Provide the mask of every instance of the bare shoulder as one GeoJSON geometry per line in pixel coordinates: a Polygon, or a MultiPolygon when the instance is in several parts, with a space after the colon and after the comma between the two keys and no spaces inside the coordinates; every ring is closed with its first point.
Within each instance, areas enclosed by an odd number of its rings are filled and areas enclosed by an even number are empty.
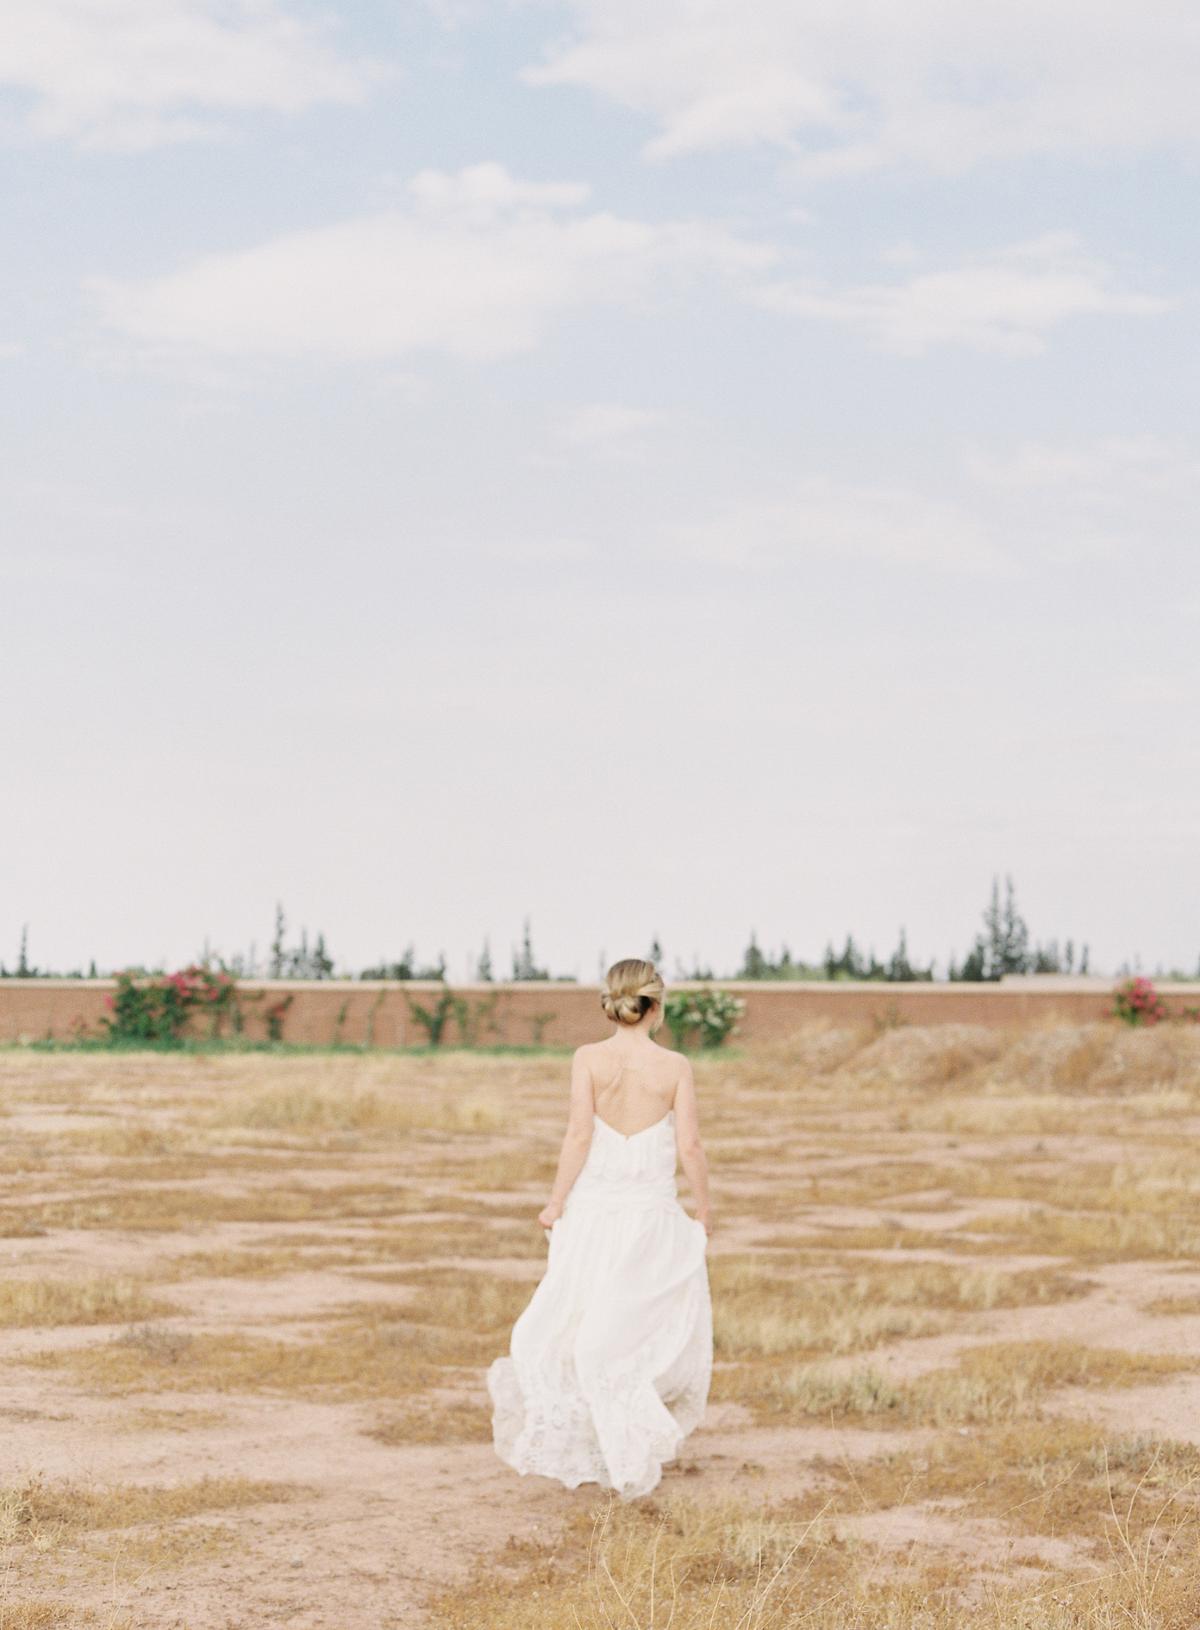
{"type": "Polygon", "coordinates": [[[657,1048],[665,1057],[677,1077],[685,1075],[690,1076],[692,1069],[690,1060],[686,1054],[671,1049],[656,1043],[657,1048]]]}
{"type": "Polygon", "coordinates": [[[685,1054],[666,1048],[661,1049],[666,1056],[665,1065],[670,1071],[675,1094],[682,1088],[687,1090],[695,1086],[691,1061],[685,1054]]]}
{"type": "Polygon", "coordinates": [[[582,1074],[590,1080],[593,1078],[593,1063],[597,1058],[598,1043],[585,1043],[576,1048],[572,1056],[572,1075],[582,1074]]]}

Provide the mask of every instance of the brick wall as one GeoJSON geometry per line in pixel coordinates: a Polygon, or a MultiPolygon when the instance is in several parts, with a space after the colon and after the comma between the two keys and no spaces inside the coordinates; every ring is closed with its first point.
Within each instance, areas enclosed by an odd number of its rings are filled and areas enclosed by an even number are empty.
{"type": "MultiPolygon", "coordinates": [[[[1112,992],[1107,981],[1058,979],[1005,981],[999,984],[757,983],[730,985],[747,1002],[738,1045],[783,1038],[814,1018],[841,1024],[884,1021],[893,1016],[913,1024],[959,1023],[1004,1025],[1040,1017],[1080,1022],[1102,1018],[1112,1010],[1112,992]]],[[[247,981],[239,988],[245,1035],[253,1040],[267,1037],[266,1010],[285,1001],[281,1033],[284,1041],[326,1045],[336,1041],[385,1047],[422,1045],[428,1034],[410,1011],[410,1002],[432,1008],[445,989],[430,983],[247,981]]],[[[474,1039],[481,1044],[574,1046],[612,1033],[599,1008],[599,986],[541,983],[452,986],[465,1004],[474,1039]]],[[[99,1034],[112,981],[28,980],[0,979],[0,1043],[99,1034]]],[[[1169,1008],[1200,1007],[1200,984],[1169,986],[1164,993],[1169,1008]]],[[[456,1043],[460,1031],[451,1017],[443,1040],[456,1043]]]]}

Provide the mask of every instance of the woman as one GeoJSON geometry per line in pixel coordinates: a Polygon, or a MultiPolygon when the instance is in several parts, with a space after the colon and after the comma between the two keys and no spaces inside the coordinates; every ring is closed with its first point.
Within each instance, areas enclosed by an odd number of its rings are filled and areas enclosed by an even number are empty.
{"type": "Polygon", "coordinates": [[[663,1020],[664,984],[652,963],[630,958],[610,967],[600,1004],[615,1028],[608,1040],[579,1047],[572,1061],[569,1117],[550,1200],[538,1217],[550,1240],[546,1272],[512,1330],[510,1356],[497,1358],[488,1371],[495,1450],[515,1471],[553,1477],[570,1488],[593,1481],[628,1500],[648,1493],[704,1412],[712,1369],[712,1323],[706,1252],[712,1222],[692,1071],[688,1060],[651,1039],[663,1020]],[[676,1198],[676,1154],[690,1182],[697,1216],[690,1219],[676,1198]]]}

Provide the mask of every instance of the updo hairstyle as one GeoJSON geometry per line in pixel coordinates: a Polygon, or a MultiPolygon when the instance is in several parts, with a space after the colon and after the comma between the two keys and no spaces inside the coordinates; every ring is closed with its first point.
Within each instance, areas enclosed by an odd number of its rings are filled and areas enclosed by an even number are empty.
{"type": "Polygon", "coordinates": [[[608,970],[600,1000],[603,1012],[613,1023],[630,1025],[638,1023],[655,1002],[662,1004],[665,989],[663,980],[652,962],[639,959],[624,959],[613,964],[608,970]]]}

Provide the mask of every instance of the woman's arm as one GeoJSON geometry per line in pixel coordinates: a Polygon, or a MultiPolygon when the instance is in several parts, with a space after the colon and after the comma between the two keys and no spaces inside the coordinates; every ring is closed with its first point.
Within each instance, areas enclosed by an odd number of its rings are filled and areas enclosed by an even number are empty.
{"type": "Polygon", "coordinates": [[[565,1200],[586,1159],[593,1134],[594,1102],[590,1073],[579,1049],[574,1055],[572,1062],[568,1122],[563,1141],[550,1200],[537,1219],[543,1228],[549,1228],[562,1213],[565,1200]]]}
{"type": "Polygon", "coordinates": [[[712,1217],[708,1188],[708,1175],[706,1157],[701,1143],[698,1122],[698,1105],[691,1062],[683,1057],[681,1077],[677,1085],[674,1104],[677,1148],[680,1160],[689,1182],[695,1203],[697,1219],[703,1223],[708,1234],[712,1233],[712,1217]]]}

